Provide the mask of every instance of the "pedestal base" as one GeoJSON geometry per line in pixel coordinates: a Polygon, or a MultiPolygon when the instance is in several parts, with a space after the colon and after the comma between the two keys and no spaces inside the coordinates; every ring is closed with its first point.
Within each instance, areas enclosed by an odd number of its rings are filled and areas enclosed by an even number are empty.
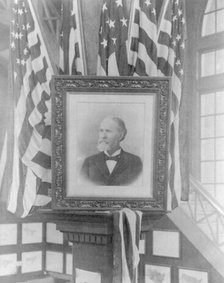
{"type": "MultiPolygon", "coordinates": [[[[56,222],[57,230],[61,231],[65,236],[67,240],[73,243],[73,283],[96,283],[94,281],[86,279],[82,281],[77,280],[77,269],[92,273],[93,272],[100,275],[100,279],[99,283],[111,283],[113,276],[113,217],[112,212],[98,212],[68,211],[64,212],[50,211],[44,215],[50,217],[50,221],[56,222]]],[[[143,215],[141,231],[143,233],[147,232],[150,228],[150,224],[161,217],[161,213],[153,214],[143,215]]]]}

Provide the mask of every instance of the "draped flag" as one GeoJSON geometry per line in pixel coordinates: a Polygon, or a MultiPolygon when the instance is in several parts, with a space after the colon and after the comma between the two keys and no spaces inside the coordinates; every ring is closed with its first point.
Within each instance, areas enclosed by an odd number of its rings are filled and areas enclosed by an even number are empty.
{"type": "Polygon", "coordinates": [[[101,13],[101,19],[99,35],[99,46],[97,68],[97,75],[110,76],[121,76],[128,75],[127,50],[128,24],[126,13],[126,8],[124,5],[123,0],[104,0],[101,13]]]}
{"type": "Polygon", "coordinates": [[[142,212],[138,211],[133,211],[127,208],[125,208],[119,211],[115,211],[113,214],[113,254],[113,283],[138,283],[138,264],[140,260],[139,246],[140,238],[141,226],[142,216],[142,212]]]}
{"type": "Polygon", "coordinates": [[[50,88],[49,86],[53,71],[41,33],[33,8],[31,0],[14,0],[12,7],[11,36],[10,40],[11,62],[13,105],[13,131],[14,136],[13,143],[13,158],[11,172],[11,182],[8,188],[7,209],[21,217],[26,217],[35,206],[43,206],[50,202],[51,198],[48,196],[51,180],[51,133],[50,126],[51,122],[50,105],[50,88]]]}
{"type": "Polygon", "coordinates": [[[158,29],[158,43],[157,47],[158,61],[158,76],[171,76],[172,101],[171,118],[171,127],[170,156],[169,181],[168,204],[168,209],[174,209],[178,204],[178,202],[181,198],[181,184],[180,171],[179,148],[179,109],[182,89],[183,69],[185,38],[185,21],[184,16],[185,12],[184,5],[184,0],[165,0],[162,9],[158,29]]]}
{"type": "Polygon", "coordinates": [[[133,0],[132,14],[129,26],[129,33],[128,56],[128,62],[130,69],[129,75],[140,76],[157,76],[157,30],[156,5],[156,0],[133,0]]]}
{"type": "Polygon", "coordinates": [[[80,14],[78,4],[79,4],[78,0],[74,0],[70,1],[62,1],[61,6],[62,24],[60,38],[60,55],[59,70],[61,74],[65,74],[84,75],[86,72],[85,60],[84,55],[82,51],[83,50],[82,45],[82,40],[80,24],[81,24],[80,18],[80,14]]]}

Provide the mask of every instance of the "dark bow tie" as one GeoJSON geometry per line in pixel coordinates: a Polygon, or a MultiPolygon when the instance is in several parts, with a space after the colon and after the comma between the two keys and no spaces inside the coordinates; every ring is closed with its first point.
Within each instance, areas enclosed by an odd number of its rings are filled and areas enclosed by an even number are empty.
{"type": "Polygon", "coordinates": [[[109,156],[105,154],[104,153],[105,159],[105,161],[112,160],[117,162],[120,158],[120,155],[113,156],[109,156]]]}

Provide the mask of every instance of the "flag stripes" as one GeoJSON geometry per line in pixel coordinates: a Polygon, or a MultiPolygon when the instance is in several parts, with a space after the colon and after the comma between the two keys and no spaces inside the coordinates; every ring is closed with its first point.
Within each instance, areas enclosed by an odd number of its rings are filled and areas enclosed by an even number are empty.
{"type": "Polygon", "coordinates": [[[156,44],[157,34],[157,21],[156,16],[155,1],[150,1],[134,0],[132,11],[133,15],[133,20],[130,22],[128,56],[128,62],[130,69],[129,75],[148,76],[153,76],[157,75],[157,48],[156,44]]]}
{"type": "Polygon", "coordinates": [[[113,260],[113,283],[132,282],[137,283],[138,277],[138,264],[140,259],[139,246],[141,228],[142,216],[142,212],[138,211],[134,211],[127,208],[125,208],[119,211],[115,211],[113,214],[113,226],[114,230],[113,245],[113,253],[114,251],[113,260]]]}
{"type": "Polygon", "coordinates": [[[80,17],[79,0],[71,0],[69,1],[62,1],[61,6],[61,14],[63,19],[60,38],[60,48],[59,52],[60,56],[59,63],[59,67],[60,73],[65,74],[83,75],[86,74],[86,68],[85,57],[83,51],[83,43],[80,24],[81,25],[80,17]]]}
{"type": "Polygon", "coordinates": [[[51,186],[51,166],[50,115],[50,82],[53,72],[44,42],[33,9],[32,4],[30,0],[19,0],[14,3],[12,11],[13,17],[11,28],[11,52],[12,72],[14,76],[12,79],[14,99],[14,140],[12,177],[7,206],[8,210],[22,217],[28,215],[35,205],[44,206],[52,199],[48,196],[48,192],[51,186]]]}
{"type": "MultiPolygon", "coordinates": [[[[11,38],[10,37],[12,77],[12,89],[14,106],[13,137],[13,144],[10,148],[13,153],[11,171],[5,169],[10,178],[5,178],[5,174],[0,175],[3,187],[10,187],[7,196],[7,209],[21,217],[25,217],[38,206],[43,206],[49,202],[51,198],[48,194],[51,188],[51,115],[50,82],[53,74],[53,70],[48,56],[46,47],[34,11],[31,0],[16,0],[12,5],[11,38]],[[6,184],[6,179],[10,185],[6,184]]],[[[82,50],[82,45],[78,4],[78,0],[62,1],[62,13],[67,12],[63,16],[62,32],[60,50],[59,66],[64,73],[73,74],[85,74],[85,59],[82,50]]],[[[8,149],[6,143],[1,159],[1,166],[6,166],[5,156],[8,149]]],[[[1,193],[6,192],[5,188],[1,193]]]]}
{"type": "Polygon", "coordinates": [[[184,4],[184,0],[165,0],[161,13],[162,15],[159,23],[158,34],[158,45],[157,49],[158,59],[158,75],[165,76],[171,76],[172,101],[171,112],[172,110],[171,123],[171,130],[170,137],[171,135],[170,150],[170,157],[169,180],[168,209],[174,209],[178,204],[178,202],[181,198],[181,182],[179,152],[179,109],[181,97],[183,72],[184,48],[185,35],[184,4]]]}

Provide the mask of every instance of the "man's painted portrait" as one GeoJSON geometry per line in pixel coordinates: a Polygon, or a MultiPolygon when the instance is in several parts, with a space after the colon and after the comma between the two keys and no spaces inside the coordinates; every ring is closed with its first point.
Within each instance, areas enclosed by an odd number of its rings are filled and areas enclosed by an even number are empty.
{"type": "Polygon", "coordinates": [[[91,156],[85,159],[81,170],[81,174],[84,182],[86,181],[96,185],[115,186],[125,186],[133,184],[139,177],[142,171],[142,161],[138,156],[131,153],[127,152],[121,147],[121,143],[125,138],[127,133],[127,129],[123,120],[118,117],[110,116],[104,118],[100,124],[99,129],[97,147],[99,153],[91,156]]]}
{"type": "Polygon", "coordinates": [[[127,94],[121,97],[115,94],[109,95],[80,95],[70,96],[67,101],[67,110],[69,114],[67,120],[67,124],[69,128],[67,132],[67,147],[69,148],[67,178],[68,182],[68,194],[71,195],[79,193],[82,197],[86,193],[93,193],[93,196],[124,196],[131,197],[138,196],[139,192],[149,195],[149,188],[152,182],[153,146],[154,117],[153,113],[154,109],[154,95],[146,96],[133,96],[127,94]],[[72,190],[74,183],[77,191],[72,190]]]}

